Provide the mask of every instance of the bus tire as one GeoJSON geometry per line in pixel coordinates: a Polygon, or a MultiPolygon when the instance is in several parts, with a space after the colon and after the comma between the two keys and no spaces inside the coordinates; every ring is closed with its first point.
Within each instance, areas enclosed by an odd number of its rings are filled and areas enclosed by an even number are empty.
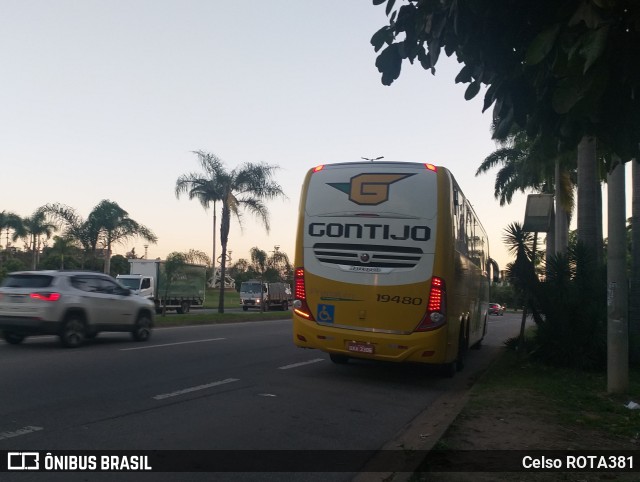
{"type": "Polygon", "coordinates": [[[284,301],[281,306],[281,310],[283,311],[287,311],[288,309],[288,305],[287,301],[284,301]]]}
{"type": "Polygon", "coordinates": [[[471,348],[477,350],[481,349],[484,338],[487,332],[487,320],[485,316],[482,338],[475,343],[471,348]]]}
{"type": "Polygon", "coordinates": [[[463,323],[460,328],[458,347],[456,358],[452,361],[443,365],[442,367],[443,373],[446,377],[450,378],[454,377],[457,372],[462,371],[465,365],[466,356],[468,348],[468,337],[465,330],[465,326],[463,323]]]}
{"type": "Polygon", "coordinates": [[[461,371],[464,369],[467,356],[468,348],[469,348],[468,343],[469,338],[468,333],[468,323],[465,329],[465,325],[461,325],[460,330],[458,349],[458,352],[455,363],[456,363],[456,370],[461,371]]]}
{"type": "Polygon", "coordinates": [[[248,307],[247,306],[243,306],[242,309],[244,311],[248,311],[248,307]]]}
{"type": "Polygon", "coordinates": [[[348,363],[349,357],[344,355],[336,354],[331,353],[330,356],[331,361],[336,364],[344,364],[348,363]]]}

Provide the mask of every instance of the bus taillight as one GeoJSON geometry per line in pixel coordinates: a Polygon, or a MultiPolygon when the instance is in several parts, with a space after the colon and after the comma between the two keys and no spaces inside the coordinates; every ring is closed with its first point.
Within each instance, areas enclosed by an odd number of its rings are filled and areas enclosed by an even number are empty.
{"type": "Polygon", "coordinates": [[[304,276],[304,268],[299,267],[295,269],[294,276],[294,296],[293,311],[298,315],[308,320],[315,321],[307,304],[305,283],[304,276]]]}
{"type": "Polygon", "coordinates": [[[443,325],[446,320],[446,288],[444,280],[436,276],[432,276],[430,291],[427,307],[427,311],[423,319],[414,331],[427,331],[435,329],[443,325]]]}

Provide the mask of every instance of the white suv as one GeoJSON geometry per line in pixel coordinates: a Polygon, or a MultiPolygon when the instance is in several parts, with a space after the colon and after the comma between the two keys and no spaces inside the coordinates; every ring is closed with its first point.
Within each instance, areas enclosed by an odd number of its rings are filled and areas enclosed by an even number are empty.
{"type": "Polygon", "coordinates": [[[154,303],[134,294],[111,277],[102,273],[79,271],[26,271],[10,273],[0,284],[0,329],[5,340],[11,344],[20,344],[26,336],[50,334],[59,336],[62,344],[67,347],[76,347],[81,345],[85,339],[93,338],[101,331],[130,332],[135,340],[142,341],[149,339],[153,325],[154,303]]]}

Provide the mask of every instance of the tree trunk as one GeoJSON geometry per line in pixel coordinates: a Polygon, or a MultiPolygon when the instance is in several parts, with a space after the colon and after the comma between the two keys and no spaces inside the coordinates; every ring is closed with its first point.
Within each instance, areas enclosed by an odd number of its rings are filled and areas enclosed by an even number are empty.
{"type": "Polygon", "coordinates": [[[597,174],[596,141],[594,137],[584,137],[578,145],[578,215],[577,219],[578,225],[578,241],[582,242],[596,257],[598,263],[602,263],[602,237],[598,235],[602,228],[598,229],[598,223],[602,223],[601,218],[601,206],[598,210],[597,202],[600,197],[597,192],[600,188],[597,174]]]}
{"type": "Polygon", "coordinates": [[[568,243],[568,231],[569,227],[568,218],[568,213],[560,199],[562,186],[561,172],[559,160],[556,160],[555,173],[555,191],[556,195],[555,199],[556,203],[555,218],[555,252],[564,255],[566,254],[568,243]]]}
{"type": "Polygon", "coordinates": [[[632,263],[630,285],[630,332],[633,336],[631,341],[634,341],[632,351],[640,358],[640,165],[639,160],[635,159],[631,161],[632,167],[632,215],[631,219],[632,253],[632,263]]]}
{"type": "Polygon", "coordinates": [[[215,288],[216,274],[216,226],[217,222],[216,217],[216,200],[213,203],[213,233],[212,256],[212,273],[213,285],[215,288]]]}
{"type": "Polygon", "coordinates": [[[617,163],[608,176],[608,239],[607,262],[607,328],[607,380],[608,392],[620,394],[627,393],[629,386],[628,361],[628,288],[626,272],[625,181],[625,165],[617,158],[617,163]]]}
{"type": "Polygon", "coordinates": [[[104,271],[105,274],[110,274],[110,268],[111,248],[111,242],[112,241],[108,240],[107,245],[107,249],[105,254],[104,271]]]}
{"type": "Polygon", "coordinates": [[[32,270],[36,270],[37,265],[36,256],[36,236],[32,234],[31,246],[32,244],[32,270]]]}
{"type": "Polygon", "coordinates": [[[223,203],[220,233],[221,235],[221,244],[222,250],[221,257],[220,280],[219,303],[218,311],[220,314],[224,313],[224,304],[225,284],[224,282],[226,274],[226,258],[228,238],[230,227],[230,208],[223,203]]]}

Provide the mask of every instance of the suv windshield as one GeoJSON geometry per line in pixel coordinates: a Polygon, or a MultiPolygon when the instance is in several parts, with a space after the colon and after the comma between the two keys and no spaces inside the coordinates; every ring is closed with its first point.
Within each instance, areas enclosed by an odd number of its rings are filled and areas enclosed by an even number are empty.
{"type": "Polygon", "coordinates": [[[24,274],[14,274],[6,277],[2,282],[1,287],[14,288],[43,288],[48,287],[52,284],[53,277],[48,275],[24,274]]]}

